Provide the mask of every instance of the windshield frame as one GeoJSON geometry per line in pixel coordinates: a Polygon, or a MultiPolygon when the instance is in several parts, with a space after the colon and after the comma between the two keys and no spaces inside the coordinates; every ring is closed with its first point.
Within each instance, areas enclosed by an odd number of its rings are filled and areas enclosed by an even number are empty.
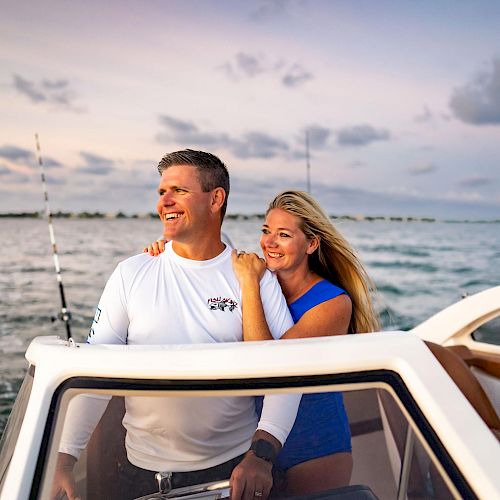
{"type": "Polygon", "coordinates": [[[35,369],[35,365],[30,365],[27,370],[21,386],[19,390],[0,441],[0,491],[2,490],[4,483],[17,442],[18,435],[23,424],[34,381],[35,369]]]}

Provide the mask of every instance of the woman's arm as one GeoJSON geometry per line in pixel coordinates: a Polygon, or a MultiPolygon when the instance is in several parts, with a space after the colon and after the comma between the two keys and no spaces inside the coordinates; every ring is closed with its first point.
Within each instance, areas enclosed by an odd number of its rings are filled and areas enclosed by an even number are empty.
{"type": "Polygon", "coordinates": [[[348,295],[343,294],[323,302],[313,307],[305,313],[303,315],[298,322],[281,337],[282,339],[301,338],[340,335],[347,334],[352,312],[352,304],[348,295]]]}
{"type": "Polygon", "coordinates": [[[242,297],[243,337],[244,341],[259,340],[272,340],[273,338],[266,320],[260,293],[260,281],[264,274],[266,267],[264,259],[260,259],[255,253],[247,254],[243,252],[238,253],[236,249],[232,251],[232,260],[233,268],[240,284],[242,297]]]}
{"type": "MultiPolygon", "coordinates": [[[[273,339],[266,321],[260,293],[260,281],[265,271],[265,262],[255,254],[238,253],[233,250],[233,267],[241,286],[242,292],[243,332],[244,340],[269,340],[273,339]]],[[[326,336],[347,334],[352,312],[352,304],[350,299],[345,293],[334,298],[325,301],[312,308],[303,315],[298,322],[283,335],[282,339],[326,336]]]]}

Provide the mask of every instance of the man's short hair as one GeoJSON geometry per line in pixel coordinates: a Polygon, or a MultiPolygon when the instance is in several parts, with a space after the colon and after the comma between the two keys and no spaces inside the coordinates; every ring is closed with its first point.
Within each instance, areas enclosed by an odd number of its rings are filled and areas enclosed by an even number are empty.
{"type": "Polygon", "coordinates": [[[202,151],[197,151],[189,149],[173,152],[165,155],[158,164],[158,170],[161,176],[164,171],[170,167],[180,165],[188,165],[196,167],[198,172],[198,178],[203,191],[208,192],[216,188],[220,187],[224,189],[226,194],[225,200],[221,210],[221,223],[223,219],[226,211],[230,188],[230,183],[229,174],[226,166],[216,155],[202,151]]]}

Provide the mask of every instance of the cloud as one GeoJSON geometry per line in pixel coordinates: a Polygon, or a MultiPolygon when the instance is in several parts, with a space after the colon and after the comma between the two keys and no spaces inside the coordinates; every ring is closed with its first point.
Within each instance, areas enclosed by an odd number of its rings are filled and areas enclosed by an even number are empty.
{"type": "Polygon", "coordinates": [[[14,88],[19,92],[27,96],[31,100],[36,103],[42,102],[47,100],[47,96],[41,91],[36,89],[34,83],[29,81],[18,75],[14,74],[13,76],[14,82],[14,88]]]}
{"type": "Polygon", "coordinates": [[[305,69],[298,63],[289,63],[280,59],[275,61],[271,61],[263,55],[244,52],[238,52],[233,59],[215,68],[224,72],[226,76],[234,81],[238,81],[244,79],[251,79],[264,74],[276,75],[280,80],[283,85],[289,88],[295,88],[313,78],[313,74],[305,69]]]}
{"type": "Polygon", "coordinates": [[[54,177],[50,175],[46,176],[45,177],[46,181],[48,185],[66,185],[67,183],[66,179],[59,177],[54,177]]]}
{"type": "Polygon", "coordinates": [[[211,132],[201,131],[196,124],[165,115],[159,117],[161,124],[165,127],[167,131],[157,135],[157,141],[161,143],[170,143],[174,142],[189,146],[217,148],[227,148],[237,157],[242,159],[257,158],[272,158],[289,151],[289,146],[285,141],[260,131],[254,131],[247,133],[240,137],[233,137],[223,132],[211,132]]]}
{"type": "Polygon", "coordinates": [[[434,116],[433,114],[427,106],[424,106],[422,112],[419,114],[415,116],[414,121],[418,123],[429,123],[434,121],[434,116]]]}
{"type": "Polygon", "coordinates": [[[306,128],[307,134],[308,132],[309,145],[311,149],[322,149],[326,146],[329,139],[331,135],[331,130],[327,128],[323,127],[319,125],[312,125],[306,128]]]}
{"type": "Polygon", "coordinates": [[[364,124],[350,127],[346,127],[337,131],[337,143],[341,146],[351,146],[355,147],[364,146],[376,141],[386,141],[390,139],[390,134],[388,130],[384,129],[375,129],[372,125],[364,124]]]}
{"type": "Polygon", "coordinates": [[[81,151],[80,154],[84,160],[86,164],[82,166],[77,168],[77,172],[82,173],[98,175],[106,175],[114,170],[115,162],[114,160],[89,152],[81,151]]]}
{"type": "Polygon", "coordinates": [[[56,160],[53,159],[49,157],[44,157],[46,158],[42,158],[43,164],[45,168],[58,168],[62,166],[62,164],[56,160]]]}
{"type": "Polygon", "coordinates": [[[234,140],[230,146],[231,151],[239,158],[245,159],[252,158],[261,158],[270,159],[288,151],[289,147],[286,142],[261,132],[252,132],[244,135],[243,140],[234,140]]]}
{"type": "Polygon", "coordinates": [[[266,71],[265,63],[258,57],[251,54],[243,53],[241,52],[236,55],[236,63],[238,70],[246,76],[251,78],[266,71]]]}
{"type": "Polygon", "coordinates": [[[473,80],[454,90],[450,99],[449,105],[455,117],[464,122],[475,125],[500,124],[500,58],[493,60],[491,67],[484,71],[478,73],[473,80]]]}
{"type": "Polygon", "coordinates": [[[283,85],[290,88],[294,88],[300,85],[313,78],[313,74],[305,70],[302,66],[298,64],[294,64],[291,68],[288,69],[287,73],[283,76],[282,81],[283,85]]]}
{"type": "Polygon", "coordinates": [[[3,184],[12,184],[25,183],[29,180],[28,176],[20,172],[15,171],[9,168],[8,166],[0,164],[0,182],[3,184]]]}
{"type": "Polygon", "coordinates": [[[437,167],[432,163],[420,163],[412,166],[408,168],[408,172],[412,175],[425,175],[433,172],[437,170],[437,167]]]}
{"type": "Polygon", "coordinates": [[[477,177],[472,177],[461,179],[458,183],[459,186],[465,188],[480,188],[484,186],[488,186],[497,182],[497,179],[488,177],[475,176],[477,177]]]}
{"type": "Polygon", "coordinates": [[[16,164],[29,162],[33,162],[34,158],[33,152],[26,149],[11,145],[6,145],[1,147],[0,148],[0,157],[11,161],[16,164]]]}
{"type": "MultiPolygon", "coordinates": [[[[12,145],[6,145],[1,147],[0,148],[0,158],[8,160],[16,164],[26,166],[34,166],[39,164],[33,152],[27,149],[12,145]]],[[[44,167],[49,168],[57,168],[63,166],[60,162],[49,157],[42,158],[44,167]]]]}
{"type": "Polygon", "coordinates": [[[239,52],[235,55],[233,60],[228,61],[217,68],[223,71],[227,77],[235,81],[246,78],[250,79],[265,73],[273,73],[279,69],[282,63],[278,61],[277,63],[272,63],[267,60],[266,57],[260,54],[253,54],[245,52],[239,52]]]}
{"type": "Polygon", "coordinates": [[[32,102],[36,104],[45,103],[54,105],[60,109],[64,109],[68,111],[80,112],[84,110],[73,105],[76,98],[76,94],[74,90],[70,88],[69,81],[63,79],[55,80],[44,79],[38,83],[27,79],[17,74],[13,74],[13,86],[19,93],[25,96],[32,102]]]}
{"type": "Polygon", "coordinates": [[[296,11],[307,3],[303,0],[261,0],[256,8],[250,13],[250,19],[255,22],[260,22],[278,18],[288,17],[295,14],[296,11]]]}
{"type": "Polygon", "coordinates": [[[356,160],[349,163],[348,166],[352,168],[356,168],[365,167],[367,164],[365,162],[358,160],[356,160]]]}
{"type": "Polygon", "coordinates": [[[47,89],[51,89],[58,90],[66,88],[68,85],[68,81],[63,79],[57,80],[52,80],[54,81],[44,79],[43,81],[42,79],[42,86],[47,89]]]}
{"type": "MultiPolygon", "coordinates": [[[[454,196],[443,197],[442,193],[433,196],[423,191],[393,190],[376,191],[368,189],[346,187],[326,182],[312,182],[312,194],[329,214],[341,215],[358,213],[367,215],[398,216],[420,216],[454,218],[497,218],[499,203],[488,203],[480,199],[464,199],[463,193],[458,193],[454,196]]],[[[268,203],[277,193],[287,189],[305,189],[305,179],[287,177],[267,176],[265,180],[232,176],[232,191],[229,201],[228,213],[264,213],[268,203]]]]}
{"type": "Polygon", "coordinates": [[[221,147],[227,146],[231,141],[227,135],[223,133],[218,133],[204,132],[200,131],[197,125],[193,123],[177,119],[167,115],[161,115],[159,118],[161,124],[167,128],[168,134],[160,134],[157,138],[159,142],[164,142],[168,143],[173,141],[175,142],[200,146],[221,147]]]}

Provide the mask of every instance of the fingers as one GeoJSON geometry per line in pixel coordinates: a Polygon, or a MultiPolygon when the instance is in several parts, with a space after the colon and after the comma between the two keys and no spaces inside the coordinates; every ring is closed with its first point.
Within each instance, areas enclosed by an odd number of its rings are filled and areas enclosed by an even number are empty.
{"type": "Polygon", "coordinates": [[[157,256],[162,253],[164,252],[166,242],[163,240],[158,240],[152,243],[151,243],[146,247],[143,250],[144,253],[148,253],[152,256],[157,256]]]}
{"type": "Polygon", "coordinates": [[[240,475],[236,475],[234,470],[230,480],[231,500],[241,500],[243,497],[245,483],[244,478],[240,475]]]}
{"type": "Polygon", "coordinates": [[[233,471],[230,481],[231,491],[231,500],[266,500],[270,493],[273,484],[272,475],[272,465],[256,457],[247,456],[243,460],[233,471]]]}

